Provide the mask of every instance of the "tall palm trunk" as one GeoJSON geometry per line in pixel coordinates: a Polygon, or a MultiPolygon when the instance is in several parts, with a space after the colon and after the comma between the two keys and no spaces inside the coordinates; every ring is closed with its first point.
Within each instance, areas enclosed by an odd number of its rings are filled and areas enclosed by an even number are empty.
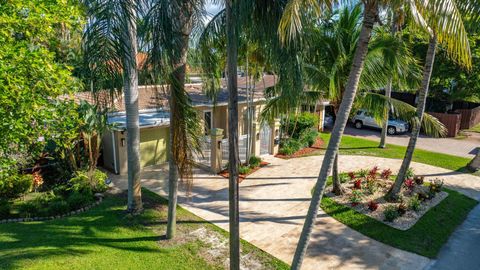
{"type": "MultiPolygon", "coordinates": [[[[387,112],[384,118],[384,122],[382,127],[381,136],[379,147],[380,148],[385,148],[386,146],[386,142],[388,127],[389,109],[388,107],[387,112]]],[[[392,79],[389,79],[389,81],[386,87],[385,93],[385,97],[390,101],[391,97],[392,87],[392,79]]]]}
{"type": "MultiPolygon", "coordinates": [[[[342,187],[339,175],[338,166],[338,151],[335,156],[332,171],[333,169],[332,176],[332,183],[333,181],[332,193],[333,193],[338,196],[342,195],[345,193],[345,189],[342,187]]],[[[338,103],[335,103],[335,107],[334,110],[336,116],[338,113],[338,103]]]]}
{"type": "Polygon", "coordinates": [[[229,93],[228,114],[229,123],[228,128],[229,156],[229,220],[230,242],[230,270],[240,270],[240,247],[239,224],[239,193],[238,174],[239,160],[238,137],[238,102],[237,73],[238,35],[235,15],[233,9],[234,0],[226,0],[226,6],[225,4],[226,14],[227,46],[227,89],[229,93]]]}
{"type": "MultiPolygon", "coordinates": [[[[385,116],[384,117],[384,122],[382,127],[381,136],[379,147],[380,148],[385,148],[386,146],[387,133],[388,129],[388,124],[390,108],[387,108],[387,111],[385,116]]],[[[388,107],[390,104],[392,88],[392,78],[390,78],[386,86],[385,93],[385,97],[387,98],[388,102],[388,107]]],[[[393,16],[394,20],[392,21],[391,32],[394,37],[397,30],[397,24],[396,26],[399,16],[398,12],[397,14],[396,12],[393,16]]]]}
{"type": "MultiPolygon", "coordinates": [[[[126,55],[123,58],[123,70],[124,90],[126,114],[127,136],[127,146],[128,186],[128,201],[127,210],[132,213],[139,213],[143,209],[141,196],[140,161],[140,143],[139,120],[138,89],[138,75],[136,59],[137,51],[137,45],[136,38],[137,34],[135,17],[133,15],[126,23],[124,37],[124,51],[126,55]]],[[[134,10],[134,3],[130,0],[129,2],[131,14],[135,14],[134,10]]]]}
{"type": "Polygon", "coordinates": [[[332,191],[335,195],[339,196],[345,193],[345,191],[341,184],[341,183],[338,170],[338,151],[335,156],[332,171],[333,169],[332,175],[333,181],[333,186],[332,191]]]}
{"type": "Polygon", "coordinates": [[[425,64],[423,74],[423,78],[419,94],[419,98],[416,113],[416,118],[413,124],[412,132],[403,161],[398,174],[396,178],[395,182],[386,197],[388,200],[392,200],[394,201],[398,199],[398,195],[400,191],[405,178],[406,173],[411,163],[416,144],[419,134],[424,113],[426,101],[428,94],[430,80],[434,62],[437,43],[437,38],[434,34],[430,39],[430,40],[427,52],[425,64]]]}
{"type": "Polygon", "coordinates": [[[180,113],[178,106],[183,106],[178,103],[175,93],[179,93],[185,91],[184,87],[185,83],[186,71],[189,37],[192,30],[192,20],[191,16],[193,8],[190,1],[183,5],[179,5],[179,14],[178,18],[180,29],[177,34],[181,37],[179,50],[173,55],[172,63],[173,71],[171,76],[169,104],[170,108],[169,147],[169,200],[168,209],[167,232],[167,239],[171,239],[175,236],[176,230],[176,212],[178,192],[178,164],[176,163],[177,155],[182,155],[183,153],[176,153],[174,147],[178,146],[175,142],[175,138],[179,137],[182,130],[186,128],[181,126],[186,122],[180,120],[185,116],[180,113]]]}
{"type": "Polygon", "coordinates": [[[374,23],[378,15],[378,4],[376,0],[364,2],[365,4],[363,23],[349,76],[347,81],[346,90],[343,97],[329,143],[327,148],[319,175],[316,184],[311,202],[294,257],[291,268],[296,270],[300,269],[308,244],[310,237],[319,208],[321,199],[324,192],[326,181],[338,150],[339,146],[357,90],[361,73],[362,72],[374,23]]]}

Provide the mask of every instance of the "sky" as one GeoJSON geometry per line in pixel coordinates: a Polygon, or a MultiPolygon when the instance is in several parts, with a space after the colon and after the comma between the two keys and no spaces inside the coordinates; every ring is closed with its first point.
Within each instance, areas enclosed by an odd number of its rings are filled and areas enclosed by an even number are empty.
{"type": "Polygon", "coordinates": [[[216,15],[221,9],[221,7],[212,3],[210,2],[212,1],[207,1],[206,5],[206,9],[209,14],[209,16],[210,18],[216,15]]]}

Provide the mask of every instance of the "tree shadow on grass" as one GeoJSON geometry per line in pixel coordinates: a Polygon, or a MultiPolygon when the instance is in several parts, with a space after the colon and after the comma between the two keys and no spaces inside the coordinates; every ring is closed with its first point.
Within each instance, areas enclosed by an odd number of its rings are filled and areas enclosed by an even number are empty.
{"type": "Polygon", "coordinates": [[[145,217],[126,217],[123,209],[125,200],[119,197],[108,197],[101,205],[86,212],[72,217],[52,221],[0,224],[0,269],[20,268],[24,261],[49,258],[59,258],[69,256],[80,256],[101,250],[108,253],[108,248],[142,253],[147,252],[161,252],[162,250],[147,243],[160,241],[161,236],[156,236],[150,231],[138,226],[138,221],[145,217]]]}

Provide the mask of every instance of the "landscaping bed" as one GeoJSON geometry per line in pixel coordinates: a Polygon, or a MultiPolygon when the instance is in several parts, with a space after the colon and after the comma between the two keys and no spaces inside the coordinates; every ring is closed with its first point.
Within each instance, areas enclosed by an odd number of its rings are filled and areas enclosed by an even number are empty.
{"type": "MultiPolygon", "coordinates": [[[[463,222],[470,212],[479,202],[456,191],[441,187],[441,192],[437,192],[436,197],[444,192],[449,194],[427,210],[425,210],[412,226],[405,230],[401,230],[394,227],[389,224],[382,219],[375,218],[370,215],[363,213],[349,203],[341,203],[329,196],[323,196],[321,204],[321,208],[329,215],[340,222],[361,233],[371,238],[391,246],[431,258],[435,258],[441,248],[448,240],[450,236],[459,225],[463,222]]],[[[348,174],[341,174],[345,182],[349,180],[348,174]]],[[[330,176],[327,183],[328,187],[332,185],[332,180],[330,176]]],[[[390,175],[389,179],[394,178],[390,175]]]]}
{"type": "Polygon", "coordinates": [[[0,222],[20,222],[32,220],[38,220],[55,219],[80,213],[99,203],[108,187],[106,183],[107,175],[99,170],[95,170],[91,176],[85,171],[77,171],[73,177],[67,181],[62,182],[58,181],[56,185],[45,185],[41,175],[35,173],[32,175],[26,174],[21,176],[16,181],[12,181],[11,185],[6,185],[0,188],[0,193],[2,196],[0,199],[0,222]]]}
{"type": "Polygon", "coordinates": [[[442,191],[443,181],[439,179],[435,179],[429,183],[424,183],[423,177],[416,177],[415,180],[411,171],[409,177],[405,182],[400,193],[398,202],[388,202],[384,197],[390,189],[393,184],[394,177],[391,174],[391,170],[387,169],[381,171],[377,166],[369,170],[361,170],[357,172],[351,172],[340,176],[343,188],[345,192],[343,195],[337,196],[331,192],[325,194],[337,203],[351,208],[358,212],[366,215],[399,230],[406,230],[412,227],[424,214],[437,205],[448,196],[448,192],[442,191]]]}
{"type": "MultiPolygon", "coordinates": [[[[239,169],[239,180],[240,182],[244,180],[247,176],[253,173],[261,168],[266,166],[270,164],[270,163],[261,160],[261,158],[255,156],[251,156],[253,157],[250,157],[249,162],[241,165],[239,169]]],[[[221,176],[228,179],[229,175],[228,168],[223,170],[218,174],[221,176]]]]}
{"type": "Polygon", "coordinates": [[[284,159],[288,159],[300,157],[309,155],[318,150],[322,149],[322,147],[324,143],[322,139],[321,138],[317,138],[316,140],[311,146],[305,147],[297,151],[292,154],[288,155],[280,153],[276,154],[275,157],[284,159]]]}

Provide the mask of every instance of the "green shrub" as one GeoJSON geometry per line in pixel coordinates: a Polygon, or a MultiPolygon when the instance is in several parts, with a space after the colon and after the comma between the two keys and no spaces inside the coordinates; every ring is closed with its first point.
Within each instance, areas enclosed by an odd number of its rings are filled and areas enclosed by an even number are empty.
{"type": "Polygon", "coordinates": [[[68,203],[64,200],[61,198],[55,198],[57,199],[53,200],[50,202],[46,211],[48,215],[48,216],[52,216],[62,214],[69,212],[70,208],[68,203]]]}
{"type": "Polygon", "coordinates": [[[94,193],[102,193],[106,191],[107,191],[108,187],[105,182],[106,181],[108,177],[106,173],[97,169],[94,171],[93,180],[93,186],[92,188],[94,193]]]}
{"type": "Polygon", "coordinates": [[[314,129],[307,129],[303,131],[300,136],[300,141],[304,146],[309,147],[313,145],[316,141],[319,135],[318,131],[314,129]]]}
{"type": "Polygon", "coordinates": [[[413,168],[408,168],[405,174],[405,179],[411,179],[415,176],[413,168]]]}
{"type": "Polygon", "coordinates": [[[248,166],[243,166],[243,165],[239,167],[239,174],[244,174],[244,175],[249,173],[251,170],[252,169],[248,166]]]}
{"type": "Polygon", "coordinates": [[[409,208],[410,209],[417,212],[418,211],[420,210],[421,206],[421,202],[418,196],[416,195],[409,200],[408,206],[409,208]]]}
{"type": "Polygon", "coordinates": [[[304,130],[313,128],[317,126],[319,122],[319,119],[317,114],[306,112],[304,112],[297,115],[293,114],[289,115],[289,119],[288,123],[285,118],[282,122],[282,129],[286,131],[292,138],[298,139],[304,130]]]}
{"type": "Polygon", "coordinates": [[[363,194],[360,190],[353,190],[351,195],[349,199],[352,205],[354,206],[362,202],[363,194]]]}
{"type": "Polygon", "coordinates": [[[85,172],[83,171],[77,171],[74,177],[70,179],[68,183],[69,183],[72,193],[92,194],[94,192],[93,191],[90,184],[89,178],[85,172]]]}
{"type": "Polygon", "coordinates": [[[19,214],[22,217],[26,218],[38,216],[40,208],[38,204],[34,201],[28,201],[21,203],[18,208],[19,214]]]}
{"type": "Polygon", "coordinates": [[[59,184],[61,185],[57,185],[52,188],[53,193],[57,196],[65,197],[65,198],[69,196],[71,194],[72,190],[65,184],[59,184]]]}
{"type": "Polygon", "coordinates": [[[261,158],[256,156],[251,156],[249,159],[249,165],[253,168],[260,166],[261,162],[261,158]]]}
{"type": "Polygon", "coordinates": [[[397,218],[399,217],[399,213],[397,207],[394,206],[394,205],[390,205],[386,207],[384,211],[385,221],[392,222],[397,218]]]}
{"type": "Polygon", "coordinates": [[[0,219],[5,219],[9,217],[10,215],[11,206],[10,202],[9,202],[5,200],[0,200],[0,219]]]}
{"type": "Polygon", "coordinates": [[[104,183],[108,176],[103,172],[97,169],[93,173],[91,178],[88,171],[77,171],[74,177],[70,179],[69,183],[73,192],[78,192],[86,194],[90,194],[98,192],[105,192],[109,187],[104,183]]]}
{"type": "Polygon", "coordinates": [[[15,199],[20,197],[26,193],[31,189],[33,181],[32,175],[7,174],[2,174],[0,181],[0,198],[5,199],[15,199]]]}
{"type": "Polygon", "coordinates": [[[93,198],[91,194],[87,194],[78,192],[74,192],[68,197],[67,202],[70,208],[70,209],[74,210],[79,209],[93,203],[93,198]]]}
{"type": "Polygon", "coordinates": [[[291,138],[284,141],[279,151],[280,154],[287,155],[291,155],[293,154],[302,148],[302,145],[298,140],[291,138]]]}

